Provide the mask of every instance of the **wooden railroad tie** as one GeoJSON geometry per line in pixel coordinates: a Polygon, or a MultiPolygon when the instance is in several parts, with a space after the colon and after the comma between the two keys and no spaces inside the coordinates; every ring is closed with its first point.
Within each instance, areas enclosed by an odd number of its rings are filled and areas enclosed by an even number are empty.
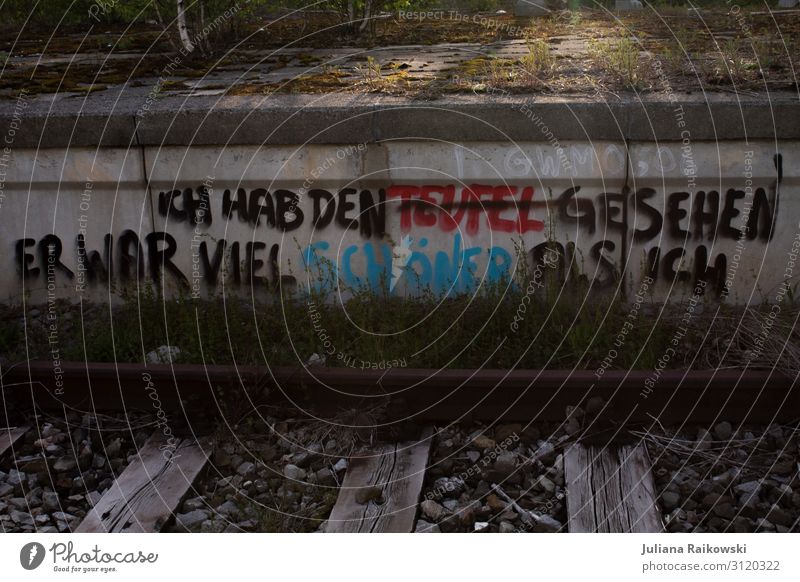
{"type": "Polygon", "coordinates": [[[166,441],[160,433],[150,437],[139,452],[138,457],[128,466],[76,529],[76,532],[125,532],[136,533],[160,531],[176,509],[196,478],[208,462],[209,440],[180,439],[175,447],[165,447],[166,441]]]}
{"type": "Polygon", "coordinates": [[[0,456],[4,455],[9,450],[13,450],[13,446],[29,429],[29,427],[10,427],[8,428],[0,428],[0,456]]]}
{"type": "Polygon", "coordinates": [[[663,531],[663,523],[656,499],[657,495],[649,458],[643,444],[605,447],[588,446],[578,443],[567,449],[564,460],[567,489],[568,526],[570,532],[643,533],[655,533],[663,531]]]}
{"type": "Polygon", "coordinates": [[[425,430],[419,442],[405,442],[382,446],[359,456],[350,458],[342,487],[326,527],[326,533],[409,533],[414,531],[416,514],[429,457],[433,431],[425,430]]]}

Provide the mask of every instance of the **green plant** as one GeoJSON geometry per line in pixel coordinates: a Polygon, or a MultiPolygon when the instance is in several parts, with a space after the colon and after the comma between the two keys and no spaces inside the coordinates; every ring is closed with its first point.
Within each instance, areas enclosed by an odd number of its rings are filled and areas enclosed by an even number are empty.
{"type": "Polygon", "coordinates": [[[617,80],[632,88],[639,88],[644,78],[644,74],[640,59],[640,53],[638,44],[628,37],[623,37],[613,42],[592,40],[589,44],[590,54],[617,80]]]}
{"type": "Polygon", "coordinates": [[[485,63],[484,75],[486,79],[486,83],[491,87],[500,88],[507,86],[513,82],[517,75],[517,73],[514,69],[512,61],[495,57],[490,57],[485,63]]]}
{"type": "Polygon", "coordinates": [[[719,45],[719,57],[723,70],[723,74],[729,78],[733,84],[744,81],[748,78],[747,65],[745,60],[740,53],[738,43],[733,39],[727,39],[723,44],[719,45]]]}
{"type": "Polygon", "coordinates": [[[551,75],[555,68],[555,59],[550,50],[548,43],[542,40],[534,40],[527,43],[528,53],[520,59],[520,68],[525,79],[528,83],[541,81],[542,77],[547,77],[551,75]]]}
{"type": "Polygon", "coordinates": [[[660,60],[664,69],[665,73],[676,75],[683,74],[687,67],[687,65],[691,66],[691,61],[684,51],[688,51],[687,46],[680,41],[676,40],[673,42],[668,42],[657,51],[653,51],[657,59],[660,52],[660,60]]]}
{"type": "Polygon", "coordinates": [[[360,77],[362,82],[372,90],[380,89],[382,85],[382,66],[373,56],[368,56],[365,64],[356,65],[355,70],[356,74],[360,77]]]}
{"type": "Polygon", "coordinates": [[[388,71],[384,69],[383,65],[372,56],[368,56],[365,64],[360,64],[355,67],[355,72],[360,78],[362,83],[371,91],[385,91],[402,88],[403,86],[408,87],[408,76],[405,70],[400,69],[401,64],[395,63],[390,63],[388,71]]]}
{"type": "Polygon", "coordinates": [[[349,34],[358,35],[365,33],[373,34],[378,15],[382,12],[404,10],[423,7],[426,1],[414,0],[330,0],[325,3],[338,13],[343,27],[349,34]]]}
{"type": "Polygon", "coordinates": [[[787,55],[787,49],[780,43],[763,38],[754,40],[752,44],[752,48],[756,61],[756,65],[761,71],[766,72],[772,69],[777,69],[782,67],[787,55]]]}

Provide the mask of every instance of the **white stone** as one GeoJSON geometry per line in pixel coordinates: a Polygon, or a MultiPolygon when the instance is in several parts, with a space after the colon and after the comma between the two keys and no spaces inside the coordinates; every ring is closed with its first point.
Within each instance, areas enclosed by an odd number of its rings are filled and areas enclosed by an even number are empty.
{"type": "Polygon", "coordinates": [[[173,363],[181,353],[180,347],[174,346],[164,346],[162,345],[155,350],[151,351],[146,354],[147,361],[152,364],[173,363]]]}
{"type": "Polygon", "coordinates": [[[289,479],[299,481],[305,479],[307,474],[305,470],[292,464],[289,464],[284,467],[283,474],[289,479]]]}

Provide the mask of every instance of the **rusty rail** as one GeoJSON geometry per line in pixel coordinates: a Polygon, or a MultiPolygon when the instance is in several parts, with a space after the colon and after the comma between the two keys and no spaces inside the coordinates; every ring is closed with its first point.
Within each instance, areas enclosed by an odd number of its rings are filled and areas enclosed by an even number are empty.
{"type": "Polygon", "coordinates": [[[259,400],[267,387],[271,397],[322,417],[347,409],[386,403],[388,420],[449,421],[455,420],[562,421],[566,405],[580,405],[593,396],[600,396],[608,403],[603,414],[614,422],[704,422],[720,419],[754,422],[790,421],[800,418],[800,391],[795,390],[796,380],[776,371],[709,370],[705,371],[665,370],[652,385],[653,371],[608,371],[599,378],[590,370],[443,370],[394,368],[386,371],[343,368],[275,368],[252,366],[176,364],[170,365],[61,362],[61,378],[56,376],[52,363],[35,361],[7,367],[2,374],[2,401],[21,408],[60,409],[65,406],[84,411],[115,410],[150,407],[155,397],[166,410],[216,410],[222,398],[259,400]]]}

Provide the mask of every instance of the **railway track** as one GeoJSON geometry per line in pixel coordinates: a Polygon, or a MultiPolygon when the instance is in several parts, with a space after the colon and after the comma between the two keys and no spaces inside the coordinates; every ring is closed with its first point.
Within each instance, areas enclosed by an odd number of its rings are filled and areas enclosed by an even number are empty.
{"type": "Polygon", "coordinates": [[[287,401],[290,405],[322,415],[368,404],[386,406],[404,418],[410,414],[420,422],[466,419],[500,421],[561,421],[566,406],[576,406],[595,396],[607,402],[601,414],[609,421],[619,423],[652,422],[711,422],[718,417],[761,423],[796,419],[800,410],[800,389],[796,389],[796,379],[775,370],[719,370],[697,371],[667,370],[655,377],[651,371],[607,371],[600,376],[588,370],[439,370],[394,368],[386,371],[361,371],[344,368],[273,368],[256,366],[61,362],[56,373],[51,362],[31,362],[10,366],[2,374],[3,402],[23,407],[61,410],[63,406],[88,411],[95,409],[120,410],[130,407],[151,407],[153,388],[162,406],[168,410],[205,409],[219,400],[219,389],[257,400],[268,391],[272,398],[287,401]]]}
{"type": "MultiPolygon", "coordinates": [[[[71,415],[150,408],[155,401],[176,420],[169,435],[157,425],[102,494],[93,496],[90,509],[61,531],[140,532],[161,531],[186,521],[186,498],[197,492],[196,481],[215,467],[218,442],[213,419],[223,413],[222,396],[251,402],[282,402],[296,408],[308,406],[323,419],[342,410],[378,404],[385,411],[380,424],[391,425],[412,416],[399,433],[390,429],[373,432],[370,446],[363,446],[330,468],[336,499],[323,523],[326,532],[405,532],[438,530],[436,512],[467,516],[471,531],[489,531],[485,504],[443,498],[439,475],[448,461],[432,457],[432,443],[449,442],[441,427],[450,423],[519,422],[514,437],[532,423],[565,422],[564,412],[592,404],[591,430],[561,434],[548,466],[542,464],[544,440],[526,442],[502,441],[468,439],[476,474],[489,489],[484,495],[506,519],[499,531],[509,531],[509,516],[515,516],[520,531],[623,532],[663,531],[667,512],[656,485],[653,466],[643,441],[630,438],[629,428],[674,422],[693,423],[715,422],[720,418],[747,424],[797,420],[798,402],[792,379],[764,371],[665,372],[654,391],[642,397],[643,373],[608,372],[599,379],[586,372],[392,370],[382,374],[334,369],[289,370],[249,367],[62,363],[58,379],[49,363],[32,362],[5,370],[2,378],[4,417],[10,428],[0,429],[0,466],[19,472],[17,451],[23,443],[41,439],[41,429],[29,419],[70,410],[71,415]],[[506,474],[498,472],[500,458],[515,458],[506,474]],[[552,505],[530,502],[552,493],[552,505]]],[[[284,471],[284,491],[290,482],[318,485],[321,471],[308,466],[284,471]]],[[[36,489],[30,482],[15,483],[5,502],[22,506],[36,489]]],[[[255,481],[255,469],[248,467],[230,482],[246,498],[255,481]]],[[[52,470],[47,458],[35,484],[41,489],[52,470]]],[[[466,480],[448,476],[453,487],[463,487],[466,480]]],[[[38,516],[20,509],[13,515],[30,514],[35,530],[38,516]]],[[[19,524],[5,520],[2,528],[19,524]]]]}
{"type": "MultiPolygon", "coordinates": [[[[663,525],[649,466],[643,460],[642,447],[626,448],[620,456],[601,450],[594,459],[595,450],[576,443],[570,448],[564,464],[568,467],[567,498],[569,502],[569,523],[563,524],[540,512],[526,510],[504,491],[502,483],[492,483],[492,491],[503,498],[530,531],[662,531],[663,525]],[[597,477],[595,465],[608,471],[608,457],[617,460],[608,476],[597,477]],[[629,493],[620,484],[632,486],[629,493]],[[628,496],[636,503],[627,503],[628,496]]],[[[186,519],[180,511],[182,501],[189,497],[194,483],[211,462],[214,446],[212,438],[183,438],[166,456],[163,436],[155,431],[103,495],[92,501],[93,508],[61,530],[82,533],[137,533],[162,531],[168,524],[186,519]]],[[[392,532],[407,533],[424,530],[425,520],[418,516],[434,433],[429,427],[418,440],[396,443],[383,443],[362,451],[347,460],[347,470],[323,530],[328,533],[392,532]]],[[[22,428],[0,429],[7,445],[0,455],[0,462],[14,467],[14,445],[36,430],[22,428]]],[[[13,504],[28,497],[24,484],[18,494],[8,500],[13,504]]],[[[477,531],[488,527],[488,522],[477,521],[473,527],[477,531]]],[[[423,503],[433,503],[430,495],[423,503]]],[[[11,517],[17,521],[19,511],[11,517]]]]}

